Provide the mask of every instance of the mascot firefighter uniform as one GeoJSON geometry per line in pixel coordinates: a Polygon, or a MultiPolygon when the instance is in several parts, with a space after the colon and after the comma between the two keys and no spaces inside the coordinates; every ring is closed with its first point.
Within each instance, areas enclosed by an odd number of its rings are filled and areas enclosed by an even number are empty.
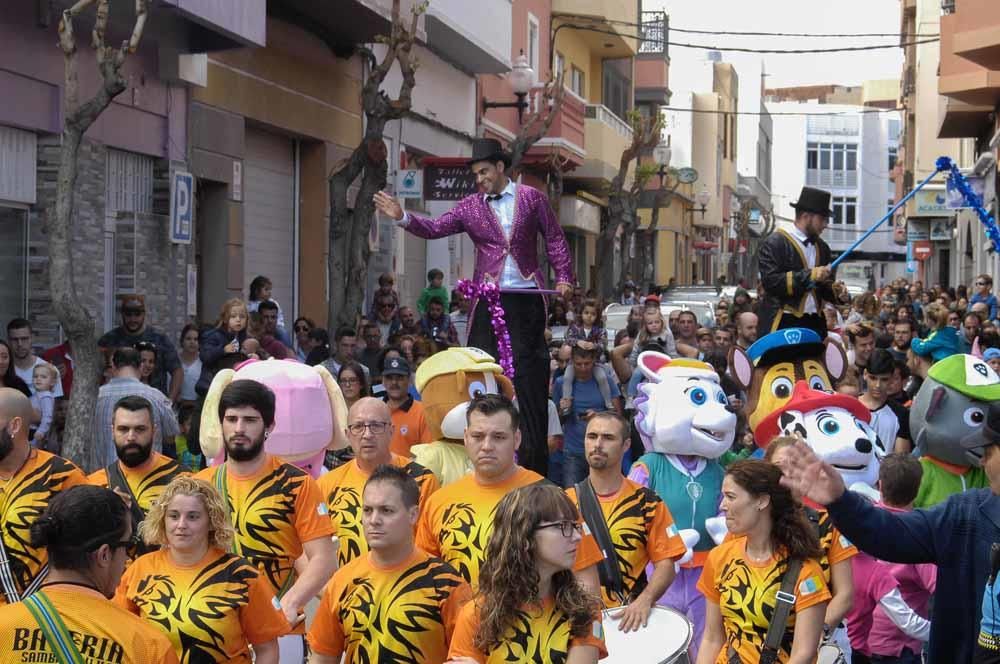
{"type": "Polygon", "coordinates": [[[454,347],[433,355],[422,363],[416,372],[416,388],[420,392],[425,416],[432,442],[412,446],[411,451],[417,463],[433,472],[442,486],[454,482],[472,469],[464,444],[468,403],[479,395],[500,393],[513,399],[513,386],[493,357],[480,349],[468,347],[454,347]]]}
{"type": "Polygon", "coordinates": [[[700,361],[670,358],[659,352],[643,352],[638,359],[638,367],[649,380],[640,385],[640,393],[635,402],[636,410],[635,425],[648,451],[633,466],[628,478],[654,490],[666,504],[688,548],[693,550],[693,558],[681,564],[677,577],[659,603],[681,611],[693,622],[695,632],[692,642],[692,658],[702,637],[705,621],[705,598],[696,588],[708,551],[715,545],[705,522],[718,516],[724,472],[717,459],[733,444],[737,420],[719,383],[718,375],[710,365],[700,361]]]}

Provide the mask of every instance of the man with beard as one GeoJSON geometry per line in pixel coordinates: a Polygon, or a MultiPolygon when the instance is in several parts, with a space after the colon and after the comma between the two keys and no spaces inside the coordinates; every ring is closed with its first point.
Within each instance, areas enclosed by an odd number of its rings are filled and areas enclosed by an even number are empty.
{"type": "Polygon", "coordinates": [[[0,527],[0,605],[16,603],[39,587],[47,574],[47,553],[45,548],[31,546],[30,528],[52,499],[59,493],[73,486],[87,483],[84,474],[73,464],[67,460],[31,446],[28,437],[28,427],[33,415],[29,399],[17,390],[0,387],[0,527]]]}
{"type": "Polygon", "coordinates": [[[119,400],[115,405],[113,413],[113,434],[118,460],[88,476],[87,480],[89,484],[111,488],[124,499],[131,512],[134,545],[128,552],[131,560],[154,549],[145,545],[139,535],[139,526],[154,503],[174,477],[190,472],[175,460],[153,451],[153,442],[156,436],[152,404],[140,396],[128,396],[119,400]]]}
{"type": "Polygon", "coordinates": [[[670,586],[675,577],[674,562],[686,554],[686,546],[679,536],[670,512],[654,490],[640,486],[622,474],[622,460],[631,443],[628,422],[618,414],[608,411],[595,414],[589,421],[585,436],[586,459],[589,467],[589,477],[565,491],[580,509],[591,532],[596,534],[606,530],[613,550],[605,551],[603,561],[599,565],[604,608],[625,607],[611,616],[619,620],[619,629],[628,632],[645,627],[651,608],[670,586]],[[647,580],[646,567],[649,562],[653,565],[652,577],[647,580]],[[615,572],[609,564],[617,565],[617,579],[615,572]]]}
{"type": "Polygon", "coordinates": [[[156,433],[153,442],[155,451],[161,451],[161,437],[172,448],[173,438],[181,432],[170,402],[164,394],[157,389],[140,381],[141,352],[133,348],[123,347],[115,350],[112,356],[113,378],[100,388],[96,408],[92,441],[88,462],[89,467],[105,468],[118,456],[113,434],[113,416],[116,404],[125,396],[140,396],[153,406],[153,427],[156,433]]]}
{"type": "Polygon", "coordinates": [[[415,309],[409,306],[404,306],[399,309],[399,317],[400,325],[397,332],[402,335],[419,336],[421,332],[420,322],[415,309]]]}
{"type": "Polygon", "coordinates": [[[106,353],[121,347],[133,347],[140,342],[149,342],[155,346],[157,354],[157,363],[149,384],[169,396],[171,403],[177,402],[184,380],[183,369],[175,347],[170,339],[165,334],[146,324],[146,313],[143,296],[138,295],[128,295],[123,299],[121,309],[122,325],[111,330],[99,339],[98,344],[106,353]],[[170,388],[168,393],[167,378],[169,374],[170,388]]]}
{"type": "Polygon", "coordinates": [[[389,407],[379,399],[372,397],[362,397],[350,409],[345,432],[354,452],[354,459],[324,475],[317,482],[326,501],[339,541],[338,561],[340,568],[369,551],[362,530],[362,507],[361,498],[366,483],[379,466],[391,465],[402,469],[418,483],[420,495],[418,507],[422,509],[428,496],[439,488],[438,480],[431,471],[406,457],[393,453],[389,447],[394,431],[389,407]]]}
{"type": "Polygon", "coordinates": [[[336,550],[331,538],[334,529],[320,491],[312,477],[304,471],[265,452],[264,444],[275,424],[275,393],[256,380],[234,380],[221,393],[217,414],[220,420],[227,461],[218,466],[201,471],[196,477],[213,484],[228,504],[235,533],[233,548],[235,553],[248,559],[268,580],[290,624],[295,626],[290,636],[279,637],[280,661],[301,662],[303,657],[304,609],[307,603],[320,592],[336,568],[336,550]],[[294,564],[304,554],[305,560],[297,573],[294,564]]]}

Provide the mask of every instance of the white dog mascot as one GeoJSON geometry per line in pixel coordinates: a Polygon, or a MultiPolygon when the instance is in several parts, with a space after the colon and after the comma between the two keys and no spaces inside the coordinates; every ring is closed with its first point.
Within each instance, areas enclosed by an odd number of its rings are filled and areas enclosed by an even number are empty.
{"type": "Polygon", "coordinates": [[[647,451],[632,467],[629,478],[654,490],[668,507],[693,557],[681,564],[677,577],[659,603],[687,614],[695,627],[692,644],[700,644],[705,622],[705,600],[696,587],[708,552],[714,544],[706,527],[706,521],[718,516],[724,472],[717,460],[732,446],[737,420],[720,385],[718,375],[710,365],[700,361],[670,358],[659,352],[643,352],[638,359],[638,367],[648,380],[640,385],[636,406],[635,424],[647,451]]]}
{"type": "Polygon", "coordinates": [[[881,458],[887,454],[884,445],[870,425],[871,414],[859,400],[851,396],[811,389],[805,381],[798,381],[788,402],[762,419],[754,433],[756,444],[764,449],[776,435],[800,436],[822,460],[832,465],[842,476],[846,485],[851,489],[871,496],[877,484],[881,458]]]}

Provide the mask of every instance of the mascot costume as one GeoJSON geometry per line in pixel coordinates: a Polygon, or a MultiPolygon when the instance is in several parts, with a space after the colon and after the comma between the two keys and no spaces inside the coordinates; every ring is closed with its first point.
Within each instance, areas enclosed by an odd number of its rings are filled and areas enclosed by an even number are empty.
{"type": "Polygon", "coordinates": [[[705,623],[705,600],[696,587],[708,552],[714,544],[705,521],[718,517],[724,471],[717,460],[733,443],[737,420],[720,385],[718,374],[709,364],[695,360],[673,359],[659,352],[644,352],[639,355],[638,366],[648,380],[640,385],[636,405],[635,425],[647,451],[633,466],[629,478],[655,491],[667,505],[685,543],[693,553],[691,560],[682,560],[678,575],[660,602],[686,614],[696,628],[692,644],[700,643],[705,623]]]}
{"type": "Polygon", "coordinates": [[[921,484],[914,506],[927,508],[944,501],[951,495],[969,489],[990,487],[981,463],[983,448],[989,444],[985,426],[992,409],[1000,409],[1000,378],[985,361],[972,355],[954,354],[932,365],[910,408],[910,427],[923,469],[921,484]]]}
{"type": "Polygon", "coordinates": [[[749,428],[753,431],[766,416],[784,405],[792,398],[794,383],[804,380],[810,389],[833,392],[833,387],[845,374],[847,367],[846,353],[838,343],[830,339],[823,340],[814,330],[803,328],[789,328],[767,334],[759,339],[745,351],[734,344],[730,350],[729,359],[730,375],[746,394],[745,407],[749,428]]]}
{"type": "Polygon", "coordinates": [[[791,399],[761,420],[754,432],[755,442],[764,449],[774,437],[781,435],[801,437],[822,460],[832,465],[841,474],[847,487],[870,496],[877,485],[881,458],[887,453],[884,445],[870,425],[871,413],[856,397],[812,389],[806,382],[800,381],[795,384],[791,399]]]}
{"type": "Polygon", "coordinates": [[[470,400],[484,394],[501,394],[513,399],[513,386],[493,357],[481,350],[469,347],[454,347],[433,355],[422,363],[416,372],[415,385],[421,396],[426,421],[433,440],[429,443],[414,445],[411,450],[416,462],[433,472],[442,486],[457,480],[472,469],[464,445],[464,433],[466,426],[466,413],[470,400]]]}
{"type": "Polygon", "coordinates": [[[296,361],[270,359],[265,361],[249,360],[232,369],[218,371],[211,384],[202,410],[200,437],[202,449],[211,466],[224,462],[224,445],[218,408],[222,392],[232,381],[246,379],[254,380],[268,386],[275,394],[275,425],[265,444],[266,451],[309,472],[315,478],[321,474],[325,452],[328,447],[341,448],[348,445],[344,431],[347,421],[347,407],[339,387],[329,372],[323,366],[309,366],[296,361]]]}

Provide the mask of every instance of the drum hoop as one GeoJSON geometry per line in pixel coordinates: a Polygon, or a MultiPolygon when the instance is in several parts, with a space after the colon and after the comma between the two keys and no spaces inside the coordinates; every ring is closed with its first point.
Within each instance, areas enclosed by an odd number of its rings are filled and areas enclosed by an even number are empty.
{"type": "MultiPolygon", "coordinates": [[[[682,648],[670,657],[675,658],[679,655],[685,654],[689,652],[694,633],[694,626],[692,621],[683,613],[671,607],[667,607],[658,605],[653,605],[652,610],[670,613],[679,618],[687,625],[687,634],[682,648]]],[[[611,612],[619,610],[620,607],[616,608],[606,609],[602,611],[602,618],[607,617],[611,612]]],[[[658,664],[670,664],[677,661],[676,659],[663,659],[658,664]]]]}

